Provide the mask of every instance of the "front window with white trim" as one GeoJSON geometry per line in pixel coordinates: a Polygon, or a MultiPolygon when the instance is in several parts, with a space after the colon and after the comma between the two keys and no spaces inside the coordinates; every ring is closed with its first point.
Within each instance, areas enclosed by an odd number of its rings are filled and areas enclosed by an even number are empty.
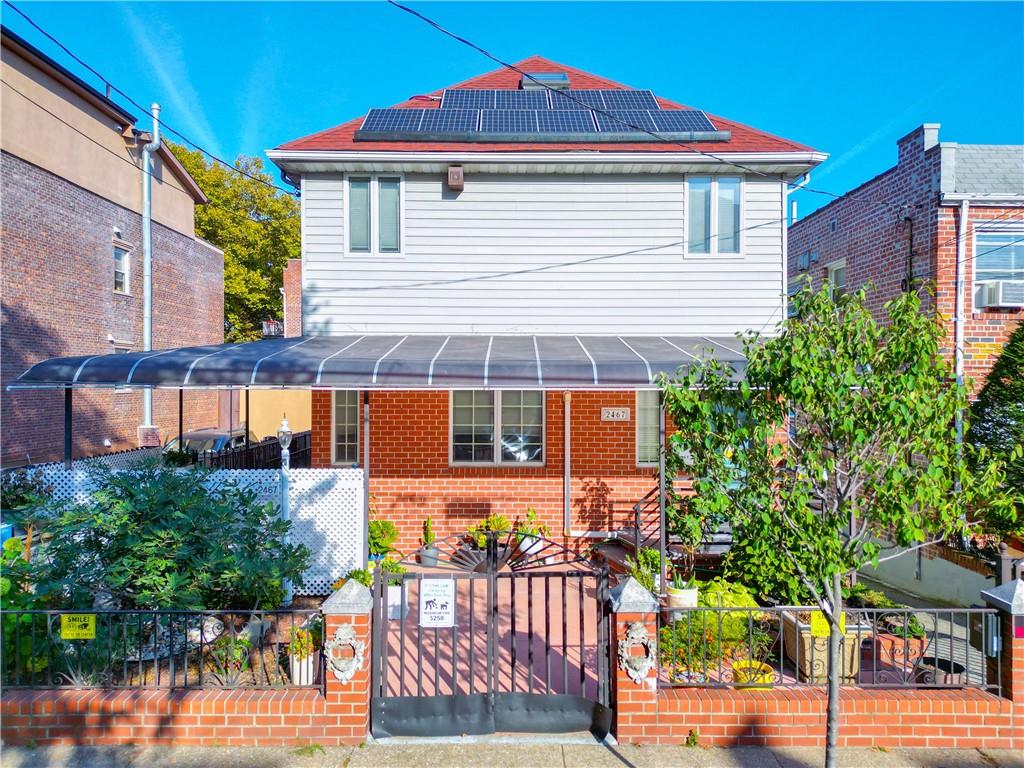
{"type": "Polygon", "coordinates": [[[475,391],[467,390],[451,392],[451,460],[453,464],[484,463],[541,464],[544,460],[544,393],[540,391],[475,391]]]}
{"type": "Polygon", "coordinates": [[[741,251],[741,218],[742,178],[729,176],[687,176],[687,209],[686,213],[687,243],[687,252],[691,254],[708,255],[738,255],[741,251]]]}
{"type": "Polygon", "coordinates": [[[830,295],[834,300],[847,293],[846,263],[846,260],[840,260],[827,265],[827,278],[830,295]]]}
{"type": "Polygon", "coordinates": [[[334,390],[333,395],[332,413],[333,425],[333,464],[358,465],[359,445],[359,392],[355,390],[334,390]]]}
{"type": "Polygon", "coordinates": [[[637,390],[636,395],[636,460],[638,466],[654,466],[659,464],[661,445],[659,392],[655,390],[637,390]]]}
{"type": "Polygon", "coordinates": [[[347,252],[352,254],[379,255],[399,255],[402,251],[403,231],[402,222],[404,211],[403,178],[399,176],[365,174],[347,176],[347,207],[345,221],[347,252]]]}
{"type": "Polygon", "coordinates": [[[975,229],[975,308],[1024,305],[1024,230],[983,230],[975,229]]]}

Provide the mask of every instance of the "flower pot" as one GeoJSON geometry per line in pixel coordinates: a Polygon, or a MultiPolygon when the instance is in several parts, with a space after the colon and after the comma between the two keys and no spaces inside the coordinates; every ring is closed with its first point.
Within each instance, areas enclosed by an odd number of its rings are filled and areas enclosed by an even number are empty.
{"type": "Polygon", "coordinates": [[[543,549],[544,543],[542,539],[536,536],[530,535],[524,535],[520,537],[518,547],[519,552],[522,556],[527,557],[537,554],[543,549]]]}
{"type": "Polygon", "coordinates": [[[316,681],[316,661],[318,657],[318,653],[314,653],[304,659],[294,655],[289,655],[290,671],[290,678],[293,685],[313,685],[316,681]]]}
{"type": "MultiPolygon", "coordinates": [[[[783,640],[786,656],[796,667],[801,680],[817,683],[828,683],[828,637],[812,637],[810,624],[799,621],[793,613],[787,612],[783,614],[783,640]]],[[[844,684],[856,684],[860,669],[860,645],[862,640],[871,636],[871,626],[847,623],[840,651],[841,670],[840,681],[844,684]]]]}
{"type": "MultiPolygon", "coordinates": [[[[927,639],[909,636],[905,638],[900,635],[879,631],[872,637],[870,657],[874,668],[878,670],[878,676],[883,677],[888,673],[895,671],[906,674],[912,670],[923,656],[927,643],[927,639]]],[[[884,682],[884,680],[877,680],[874,682],[884,682]]]]}
{"type": "Polygon", "coordinates": [[[666,591],[667,606],[670,608],[696,608],[698,604],[698,588],[685,588],[681,589],[669,586],[666,591]]]}
{"type": "Polygon", "coordinates": [[[403,620],[409,612],[408,597],[406,595],[406,600],[403,604],[402,597],[402,589],[401,585],[388,585],[387,593],[388,618],[392,620],[403,620]]]}
{"type": "Polygon", "coordinates": [[[914,668],[914,679],[917,684],[935,687],[956,688],[963,687],[967,681],[966,670],[964,666],[951,660],[932,657],[922,657],[914,668]]]}
{"type": "Polygon", "coordinates": [[[418,558],[420,564],[427,567],[436,567],[438,563],[439,550],[434,546],[423,547],[419,553],[418,558]]]}
{"type": "Polygon", "coordinates": [[[735,687],[740,688],[760,690],[771,688],[773,680],[773,670],[769,665],[753,660],[733,661],[731,665],[735,687]]]}

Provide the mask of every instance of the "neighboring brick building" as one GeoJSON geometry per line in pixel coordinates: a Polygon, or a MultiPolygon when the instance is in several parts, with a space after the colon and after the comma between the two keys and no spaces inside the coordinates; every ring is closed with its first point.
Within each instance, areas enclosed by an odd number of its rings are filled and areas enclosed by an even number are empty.
{"type": "Polygon", "coordinates": [[[1024,314],[1024,146],[963,145],[938,141],[939,125],[926,123],[898,141],[898,164],[792,225],[788,237],[788,268],[790,291],[797,289],[799,275],[808,274],[817,287],[830,276],[848,290],[870,283],[869,304],[881,316],[884,303],[906,289],[934,288],[934,299],[926,293],[926,306],[939,311],[948,329],[947,351],[954,356],[957,265],[961,260],[964,285],[964,373],[978,390],[1010,332],[1024,314]],[[963,256],[959,258],[961,205],[967,205],[963,256]]]}
{"type": "MultiPolygon", "coordinates": [[[[135,117],[6,29],[2,36],[3,103],[0,172],[2,263],[2,430],[0,438],[3,466],[59,459],[63,440],[63,400],[61,392],[6,391],[7,384],[37,361],[56,356],[142,350],[141,149],[148,137],[135,131],[135,117]]],[[[195,182],[164,146],[154,158],[153,197],[153,349],[223,342],[223,254],[193,234],[194,206],[207,201],[195,182]]],[[[74,452],[76,457],[135,447],[142,416],[142,392],[93,390],[77,393],[74,406],[74,452]]],[[[185,396],[185,428],[217,425],[217,393],[196,392],[185,396]]],[[[154,392],[154,419],[164,438],[178,428],[177,394],[169,391],[154,392]]]]}

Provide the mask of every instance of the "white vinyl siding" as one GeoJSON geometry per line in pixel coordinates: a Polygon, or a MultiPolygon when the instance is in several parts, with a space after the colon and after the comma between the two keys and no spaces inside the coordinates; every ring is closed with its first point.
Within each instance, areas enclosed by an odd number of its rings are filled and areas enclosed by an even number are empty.
{"type": "Polygon", "coordinates": [[[332,429],[333,437],[333,463],[343,465],[357,465],[359,458],[359,392],[355,390],[333,390],[333,397],[332,429]]]}
{"type": "Polygon", "coordinates": [[[349,257],[344,242],[344,175],[314,174],[303,176],[304,235],[303,246],[303,321],[306,333],[568,333],[732,336],[738,330],[770,328],[781,318],[784,292],[782,242],[783,185],[779,180],[747,177],[742,186],[740,254],[722,257],[685,253],[686,184],[684,174],[584,175],[524,174],[468,174],[463,192],[450,193],[441,174],[406,174],[403,179],[401,257],[349,257]]]}
{"type": "Polygon", "coordinates": [[[659,392],[655,390],[638,390],[636,394],[636,461],[639,466],[654,466],[659,464],[661,445],[659,392]]]}

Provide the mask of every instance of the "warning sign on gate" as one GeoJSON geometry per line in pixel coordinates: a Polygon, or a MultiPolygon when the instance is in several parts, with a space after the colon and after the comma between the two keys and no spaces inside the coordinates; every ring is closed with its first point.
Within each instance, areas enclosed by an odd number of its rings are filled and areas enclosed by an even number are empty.
{"type": "Polygon", "coordinates": [[[447,628],[455,626],[455,580],[450,578],[421,578],[419,585],[419,626],[424,627],[447,628]]]}

